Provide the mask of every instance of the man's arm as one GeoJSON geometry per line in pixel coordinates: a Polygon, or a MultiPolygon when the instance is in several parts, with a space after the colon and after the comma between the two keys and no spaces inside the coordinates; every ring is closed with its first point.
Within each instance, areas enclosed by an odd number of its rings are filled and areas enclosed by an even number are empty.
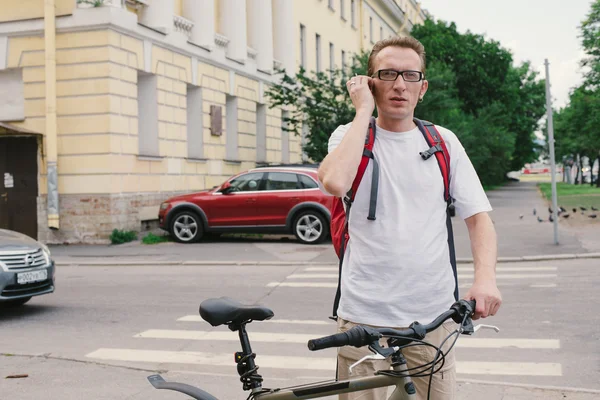
{"type": "Polygon", "coordinates": [[[355,176],[362,157],[362,153],[370,118],[370,114],[358,111],[349,129],[338,146],[330,153],[325,158],[320,165],[318,172],[318,177],[327,192],[337,197],[343,197],[350,188],[355,176]]]}
{"type": "Polygon", "coordinates": [[[500,292],[497,287],[496,280],[497,239],[495,229],[491,220],[487,212],[482,212],[465,219],[466,224],[469,232],[474,263],[474,284],[465,296],[465,298],[476,300],[476,308],[473,319],[484,318],[495,315],[502,303],[502,298],[500,292]]]}
{"type": "Polygon", "coordinates": [[[360,163],[370,119],[375,106],[373,95],[370,88],[371,78],[366,76],[356,76],[347,81],[347,87],[356,110],[356,114],[350,128],[338,146],[322,160],[318,173],[318,177],[327,192],[337,197],[343,197],[351,187],[360,163]]]}

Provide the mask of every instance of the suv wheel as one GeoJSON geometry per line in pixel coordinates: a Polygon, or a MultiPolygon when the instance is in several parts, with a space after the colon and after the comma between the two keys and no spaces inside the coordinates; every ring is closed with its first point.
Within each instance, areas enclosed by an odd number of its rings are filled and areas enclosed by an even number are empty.
{"type": "Polygon", "coordinates": [[[307,211],[301,212],[295,220],[293,226],[293,232],[299,241],[305,244],[316,244],[322,242],[326,237],[328,233],[328,228],[326,219],[319,212],[310,210],[312,211],[307,211]]]}
{"type": "Polygon", "coordinates": [[[203,234],[203,228],[201,219],[197,214],[191,211],[182,211],[174,216],[171,222],[170,229],[170,233],[177,242],[184,243],[191,243],[199,241],[203,234]]]}

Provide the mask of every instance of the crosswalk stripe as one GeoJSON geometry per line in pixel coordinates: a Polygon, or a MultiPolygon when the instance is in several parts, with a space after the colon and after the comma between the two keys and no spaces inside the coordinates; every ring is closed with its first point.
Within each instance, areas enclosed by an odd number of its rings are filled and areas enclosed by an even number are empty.
{"type": "MultiPolygon", "coordinates": [[[[557,267],[542,267],[544,266],[536,267],[509,267],[497,265],[496,270],[498,272],[542,272],[557,271],[557,267]]],[[[338,272],[340,268],[336,267],[309,267],[304,269],[304,271],[309,272],[338,272]]],[[[473,272],[473,267],[457,267],[458,272],[473,272]]]]}
{"type": "MultiPolygon", "coordinates": [[[[270,287],[279,287],[302,288],[337,288],[337,282],[270,282],[265,286],[270,287]]],[[[519,286],[519,284],[514,280],[511,282],[499,282],[496,284],[500,287],[519,286]]],[[[459,284],[459,288],[470,288],[473,283],[467,283],[463,282],[459,284]]],[[[539,285],[535,287],[543,287],[539,285]]],[[[545,287],[551,287],[550,285],[545,287]]]]}
{"type": "Polygon", "coordinates": [[[555,363],[530,363],[508,362],[456,362],[457,368],[457,374],[490,375],[506,375],[529,376],[562,376],[562,368],[561,364],[555,363]]]}
{"type": "MultiPolygon", "coordinates": [[[[261,324],[267,323],[288,324],[313,325],[332,325],[334,321],[308,320],[300,320],[278,319],[271,319],[267,320],[261,321],[261,324]]],[[[177,321],[190,322],[205,322],[199,315],[189,315],[177,319],[177,321]]]]}
{"type": "MultiPolygon", "coordinates": [[[[234,366],[232,353],[212,353],[181,351],[148,350],[109,348],[101,348],[86,355],[87,358],[104,360],[136,362],[186,364],[214,366],[234,366]]],[[[458,361],[456,365],[458,374],[491,375],[547,376],[562,376],[562,369],[561,364],[553,363],[492,362],[480,362],[458,361]]],[[[336,357],[307,357],[258,355],[255,362],[262,368],[302,370],[313,370],[335,371],[336,365],[336,357]]]]}
{"type": "MultiPolygon", "coordinates": [[[[556,278],[558,274],[518,274],[510,273],[506,274],[502,273],[496,273],[496,279],[520,279],[543,278],[556,278]]],[[[338,274],[292,274],[287,277],[289,279],[338,279],[338,274]]],[[[473,274],[462,274],[458,273],[458,279],[468,279],[473,278],[473,274]]]]}
{"type": "MultiPolygon", "coordinates": [[[[505,339],[483,338],[474,338],[460,337],[456,344],[457,347],[470,348],[508,348],[531,349],[560,349],[560,340],[542,339],[505,339]]],[[[239,337],[237,333],[233,332],[186,330],[169,330],[151,329],[133,336],[139,338],[172,339],[207,341],[239,341],[239,337]]],[[[317,338],[321,336],[317,334],[300,334],[284,333],[262,332],[249,332],[249,336],[252,342],[283,343],[297,343],[306,344],[309,340],[317,338]]]]}
{"type": "Polygon", "coordinates": [[[321,288],[336,288],[338,283],[316,282],[318,283],[312,282],[269,282],[266,287],[291,287],[302,288],[306,287],[321,288]]]}

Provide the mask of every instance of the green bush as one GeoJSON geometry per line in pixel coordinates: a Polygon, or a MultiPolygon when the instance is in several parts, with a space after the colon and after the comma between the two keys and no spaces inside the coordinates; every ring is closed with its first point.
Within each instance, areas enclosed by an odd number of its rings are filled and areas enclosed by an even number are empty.
{"type": "Polygon", "coordinates": [[[120,244],[130,242],[134,240],[137,240],[137,233],[134,231],[126,231],[115,229],[114,229],[110,235],[110,239],[112,244],[120,244]]]}
{"type": "Polygon", "coordinates": [[[171,240],[169,236],[163,235],[165,236],[159,236],[152,233],[148,233],[142,240],[142,243],[147,244],[156,244],[170,241],[171,240]]]}

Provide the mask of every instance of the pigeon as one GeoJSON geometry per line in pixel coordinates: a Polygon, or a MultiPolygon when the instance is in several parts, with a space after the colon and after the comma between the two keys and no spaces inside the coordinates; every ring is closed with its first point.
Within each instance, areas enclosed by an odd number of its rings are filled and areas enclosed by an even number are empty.
{"type": "Polygon", "coordinates": [[[599,211],[597,210],[599,209],[593,206],[591,206],[591,210],[595,211],[599,211]]]}
{"type": "Polygon", "coordinates": [[[595,214],[591,214],[587,217],[591,218],[595,218],[598,216],[595,214]]]}
{"type": "Polygon", "coordinates": [[[562,213],[566,212],[566,209],[564,207],[560,206],[559,208],[561,212],[564,212],[562,213]]]}
{"type": "Polygon", "coordinates": [[[576,213],[578,211],[576,210],[578,209],[574,208],[572,209],[573,213],[576,213]]]}
{"type": "Polygon", "coordinates": [[[553,212],[552,208],[549,207],[548,210],[549,213],[552,214],[553,214],[553,212]]]}
{"type": "Polygon", "coordinates": [[[539,216],[537,218],[538,222],[543,222],[543,218],[542,220],[539,216]]]}
{"type": "Polygon", "coordinates": [[[524,214],[520,214],[519,217],[521,219],[523,219],[524,216],[522,215],[524,214]]]}
{"type": "Polygon", "coordinates": [[[536,210],[534,207],[533,212],[534,217],[536,214],[536,210]]]}
{"type": "Polygon", "coordinates": [[[549,221],[552,222],[554,222],[554,220],[551,214],[549,217],[549,221]]]}
{"type": "Polygon", "coordinates": [[[569,218],[569,214],[563,214],[562,217],[565,218],[569,218]]]}
{"type": "Polygon", "coordinates": [[[580,209],[583,211],[586,211],[588,209],[585,207],[581,207],[580,205],[580,209]]]}

